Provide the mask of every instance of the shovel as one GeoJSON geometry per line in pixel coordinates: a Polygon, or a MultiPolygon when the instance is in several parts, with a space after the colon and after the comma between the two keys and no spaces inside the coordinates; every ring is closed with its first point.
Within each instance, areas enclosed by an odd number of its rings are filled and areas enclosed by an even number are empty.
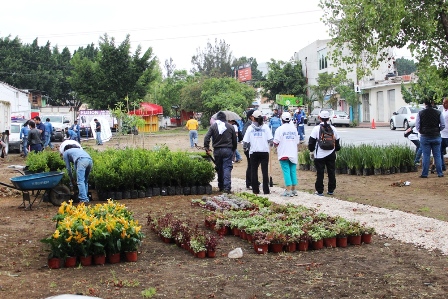
{"type": "Polygon", "coordinates": [[[208,150],[204,147],[198,146],[195,142],[195,145],[196,149],[201,150],[205,150],[207,155],[208,155],[211,161],[216,165],[215,160],[212,155],[211,152],[212,151],[206,151],[208,150]]]}

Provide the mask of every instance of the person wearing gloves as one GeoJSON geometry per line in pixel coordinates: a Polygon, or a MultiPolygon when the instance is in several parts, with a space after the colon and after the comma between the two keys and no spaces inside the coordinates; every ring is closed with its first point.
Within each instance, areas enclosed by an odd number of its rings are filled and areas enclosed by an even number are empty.
{"type": "Polygon", "coordinates": [[[328,195],[333,195],[334,191],[336,188],[335,164],[336,156],[336,151],[340,151],[340,139],[337,131],[334,126],[333,126],[328,123],[330,115],[329,116],[329,111],[324,110],[319,113],[320,124],[314,127],[309,137],[308,148],[310,151],[310,155],[311,159],[314,159],[314,164],[316,168],[317,175],[315,185],[316,190],[315,194],[319,196],[323,196],[324,186],[323,179],[324,181],[324,173],[325,167],[327,168],[328,178],[328,195]]]}
{"type": "Polygon", "coordinates": [[[258,182],[258,168],[261,164],[263,192],[265,194],[270,194],[268,167],[269,161],[270,143],[272,143],[273,137],[268,125],[263,123],[263,117],[261,111],[257,110],[252,115],[254,120],[245,133],[243,140],[243,147],[245,151],[249,151],[249,157],[251,161],[251,174],[252,190],[255,195],[260,193],[258,182]]]}
{"type": "Polygon", "coordinates": [[[282,124],[276,131],[273,142],[275,147],[277,148],[278,159],[282,170],[286,189],[281,195],[287,197],[297,196],[298,194],[295,188],[298,182],[297,177],[298,150],[299,138],[298,133],[295,127],[291,122],[291,114],[288,112],[284,112],[281,116],[282,124]]]}
{"type": "Polygon", "coordinates": [[[210,154],[210,142],[212,139],[212,145],[214,149],[215,168],[217,172],[218,180],[218,190],[227,193],[231,193],[231,172],[233,168],[232,160],[237,146],[237,136],[233,127],[233,126],[226,121],[226,116],[224,112],[221,111],[217,113],[217,119],[210,127],[204,138],[204,146],[208,154],[210,154]]]}
{"type": "Polygon", "coordinates": [[[76,173],[78,192],[78,196],[79,202],[89,203],[88,190],[88,181],[89,175],[93,167],[93,162],[89,154],[78,146],[77,144],[66,144],[63,149],[63,159],[66,165],[67,172],[69,176],[70,180],[70,187],[72,190],[74,183],[74,179],[73,177],[71,163],[73,163],[76,173]]]}

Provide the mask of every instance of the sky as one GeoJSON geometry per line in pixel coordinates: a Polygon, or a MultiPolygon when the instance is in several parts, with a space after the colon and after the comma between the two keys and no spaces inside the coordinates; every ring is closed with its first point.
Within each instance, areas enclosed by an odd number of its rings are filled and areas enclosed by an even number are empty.
{"type": "Polygon", "coordinates": [[[188,0],[140,1],[130,0],[126,1],[80,0],[76,1],[46,0],[2,1],[0,15],[0,37],[19,37],[23,43],[31,43],[37,36],[39,45],[44,46],[48,40],[53,47],[57,45],[60,51],[66,46],[70,49],[71,53],[79,47],[93,43],[98,46],[99,37],[107,33],[110,37],[114,37],[118,46],[129,33],[133,52],[138,44],[145,50],[151,47],[163,67],[165,60],[172,58],[177,69],[192,69],[191,57],[196,54],[198,49],[205,50],[208,42],[215,45],[215,39],[223,40],[229,45],[234,57],[238,58],[243,56],[256,58],[258,63],[267,62],[271,59],[287,61],[302,48],[316,40],[329,38],[326,28],[320,20],[322,13],[317,0],[237,1],[233,0],[221,1],[188,0]]]}

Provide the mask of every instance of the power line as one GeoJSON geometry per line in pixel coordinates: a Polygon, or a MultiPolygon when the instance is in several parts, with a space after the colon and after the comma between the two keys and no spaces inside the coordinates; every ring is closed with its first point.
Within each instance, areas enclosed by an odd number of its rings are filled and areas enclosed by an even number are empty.
{"type": "Polygon", "coordinates": [[[292,15],[317,12],[323,12],[320,10],[310,10],[308,11],[301,11],[279,14],[259,16],[243,18],[232,19],[226,20],[217,20],[205,22],[187,23],[186,24],[168,25],[160,26],[144,28],[127,29],[109,30],[96,31],[84,32],[77,32],[57,34],[42,35],[41,38],[50,37],[61,37],[81,35],[97,34],[101,34],[105,32],[112,32],[110,33],[119,32],[132,32],[150,30],[168,29],[181,27],[194,26],[208,25],[213,24],[227,23],[258,19],[268,18],[275,17],[292,15]]]}

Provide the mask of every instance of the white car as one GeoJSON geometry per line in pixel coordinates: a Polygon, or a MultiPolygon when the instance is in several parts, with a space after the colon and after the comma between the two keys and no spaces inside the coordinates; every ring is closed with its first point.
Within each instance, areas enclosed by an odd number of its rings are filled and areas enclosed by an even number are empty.
{"type": "Polygon", "coordinates": [[[423,110],[425,108],[424,105],[418,106],[412,106],[408,105],[410,106],[404,106],[398,109],[398,111],[393,113],[393,114],[390,120],[390,128],[391,130],[395,130],[397,128],[402,128],[406,129],[410,127],[415,126],[416,117],[419,111],[423,110]]]}
{"type": "Polygon", "coordinates": [[[344,111],[337,111],[334,110],[330,111],[330,123],[335,126],[339,126],[337,125],[349,127],[350,123],[350,116],[344,111]]]}
{"type": "Polygon", "coordinates": [[[14,123],[11,123],[11,128],[9,138],[9,152],[11,152],[15,150],[19,152],[20,154],[22,146],[20,136],[20,131],[22,127],[22,123],[16,123],[18,122],[14,123]]]}

